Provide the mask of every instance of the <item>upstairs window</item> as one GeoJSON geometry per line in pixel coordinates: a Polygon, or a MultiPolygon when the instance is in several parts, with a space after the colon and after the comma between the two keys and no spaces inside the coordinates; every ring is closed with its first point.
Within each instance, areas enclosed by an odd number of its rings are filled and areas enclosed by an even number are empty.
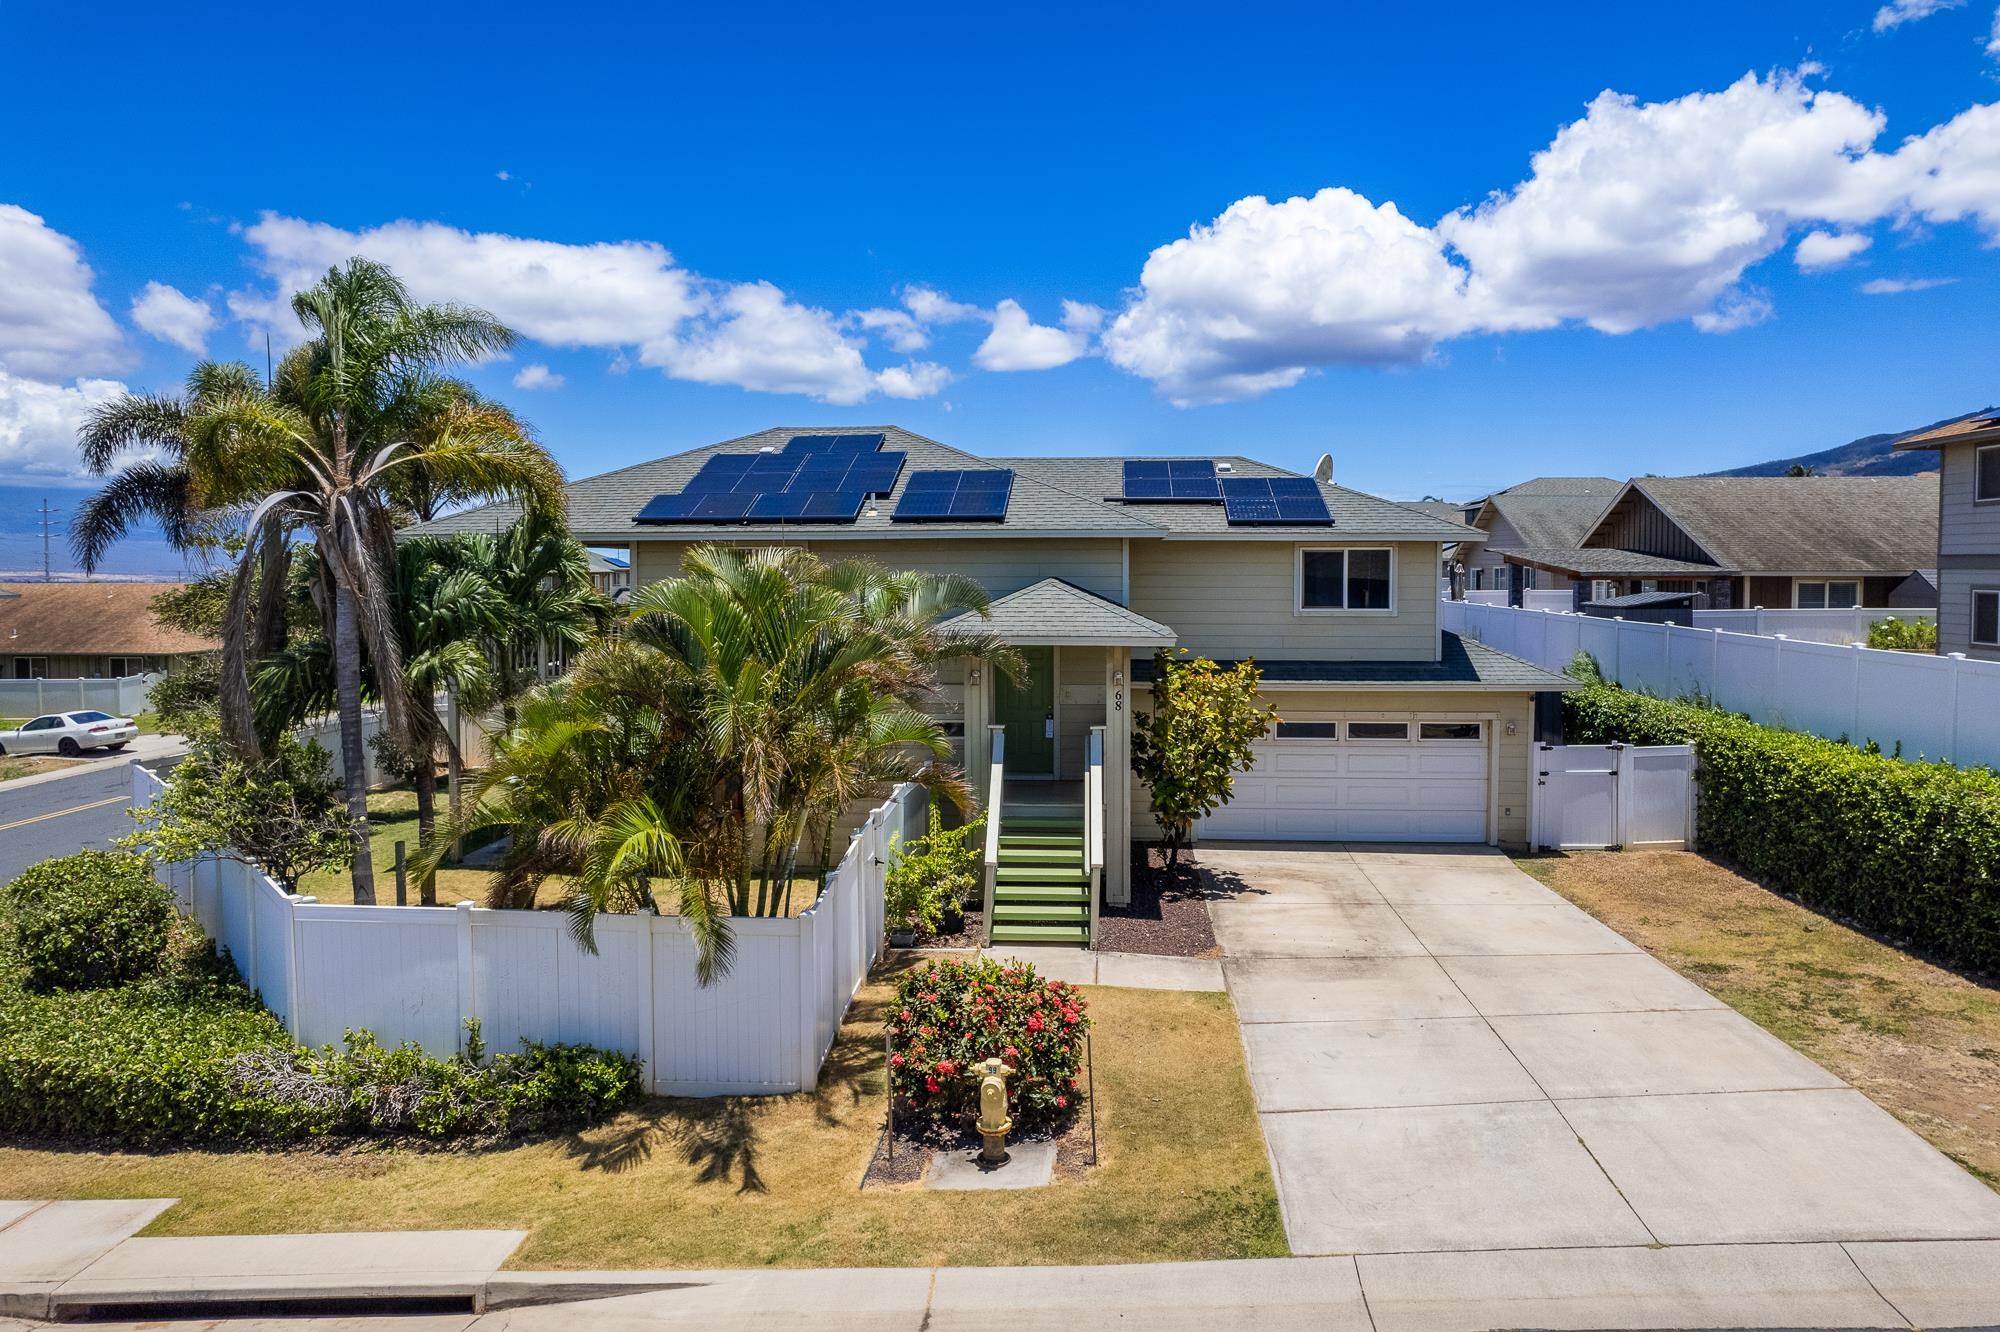
{"type": "Polygon", "coordinates": [[[2000,444],[1989,444],[1978,448],[1975,452],[1975,500],[1979,502],[2000,501],[2000,444]]]}
{"type": "Polygon", "coordinates": [[[1972,619],[1971,642],[1976,645],[1990,647],[2000,647],[2000,589],[1974,589],[1972,593],[1972,619]]]}
{"type": "Polygon", "coordinates": [[[1389,548],[1359,548],[1351,549],[1301,549],[1298,554],[1296,610],[1300,613],[1320,613],[1346,611],[1393,612],[1394,551],[1389,548]]]}

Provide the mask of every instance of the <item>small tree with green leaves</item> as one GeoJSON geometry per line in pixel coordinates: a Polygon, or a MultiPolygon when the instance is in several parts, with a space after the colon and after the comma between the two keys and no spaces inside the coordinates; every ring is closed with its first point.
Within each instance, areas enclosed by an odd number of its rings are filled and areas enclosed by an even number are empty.
{"type": "Polygon", "coordinates": [[[320,745],[280,734],[261,760],[248,760],[216,734],[194,737],[189,756],[176,765],[153,803],[135,812],[143,825],[120,844],[162,862],[184,862],[204,853],[218,853],[258,867],[290,893],[307,872],[346,866],[351,845],[349,828],[340,800],[342,785],[331,773],[329,755],[320,745]]]}
{"type": "Polygon", "coordinates": [[[962,904],[979,882],[979,868],[983,855],[984,817],[950,830],[944,827],[939,803],[930,804],[926,835],[904,842],[898,836],[891,839],[888,868],[885,875],[885,910],[890,929],[908,929],[922,937],[934,936],[953,904],[962,904]]]}
{"type": "Polygon", "coordinates": [[[1253,744],[1279,721],[1275,708],[1257,701],[1262,672],[1248,659],[1226,670],[1210,659],[1190,656],[1184,648],[1178,655],[1156,652],[1151,714],[1137,714],[1132,739],[1132,770],[1149,787],[1169,866],[1175,866],[1195,822],[1231,800],[1234,774],[1249,770],[1254,763],[1253,744]]]}

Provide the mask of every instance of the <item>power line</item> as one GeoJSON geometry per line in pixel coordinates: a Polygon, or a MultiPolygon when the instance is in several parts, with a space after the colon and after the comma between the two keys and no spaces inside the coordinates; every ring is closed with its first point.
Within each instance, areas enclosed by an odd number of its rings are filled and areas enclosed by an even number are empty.
{"type": "Polygon", "coordinates": [[[45,496],[40,508],[44,570],[44,582],[52,582],[52,576],[50,552],[50,538],[54,516],[58,511],[50,506],[45,496]]]}

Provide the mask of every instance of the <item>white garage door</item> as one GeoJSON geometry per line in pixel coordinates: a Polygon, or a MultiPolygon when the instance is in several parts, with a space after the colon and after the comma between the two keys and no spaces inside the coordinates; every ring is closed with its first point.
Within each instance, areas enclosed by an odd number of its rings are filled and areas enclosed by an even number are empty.
{"type": "Polygon", "coordinates": [[[1200,824],[1199,837],[1210,839],[1263,839],[1349,841],[1478,842],[1486,841],[1489,737],[1485,723],[1415,719],[1404,722],[1366,721],[1297,722],[1281,724],[1279,735],[1258,744],[1255,769],[1237,776],[1232,801],[1200,824]]]}

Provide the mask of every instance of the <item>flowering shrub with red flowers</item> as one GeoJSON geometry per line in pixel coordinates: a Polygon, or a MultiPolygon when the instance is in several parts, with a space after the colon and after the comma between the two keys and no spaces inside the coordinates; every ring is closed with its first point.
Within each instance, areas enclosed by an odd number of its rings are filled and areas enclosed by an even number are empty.
{"type": "Polygon", "coordinates": [[[987,1058],[1000,1057],[1014,1072],[1008,1081],[1013,1119],[1021,1129],[1062,1120],[1080,1101],[1085,1032],[1091,1023],[1078,987],[1038,976],[1031,964],[1017,962],[934,960],[903,975],[888,1019],[892,1033],[891,1088],[899,1116],[914,1115],[953,1125],[968,1125],[977,1118],[978,1065],[987,1058]]]}

